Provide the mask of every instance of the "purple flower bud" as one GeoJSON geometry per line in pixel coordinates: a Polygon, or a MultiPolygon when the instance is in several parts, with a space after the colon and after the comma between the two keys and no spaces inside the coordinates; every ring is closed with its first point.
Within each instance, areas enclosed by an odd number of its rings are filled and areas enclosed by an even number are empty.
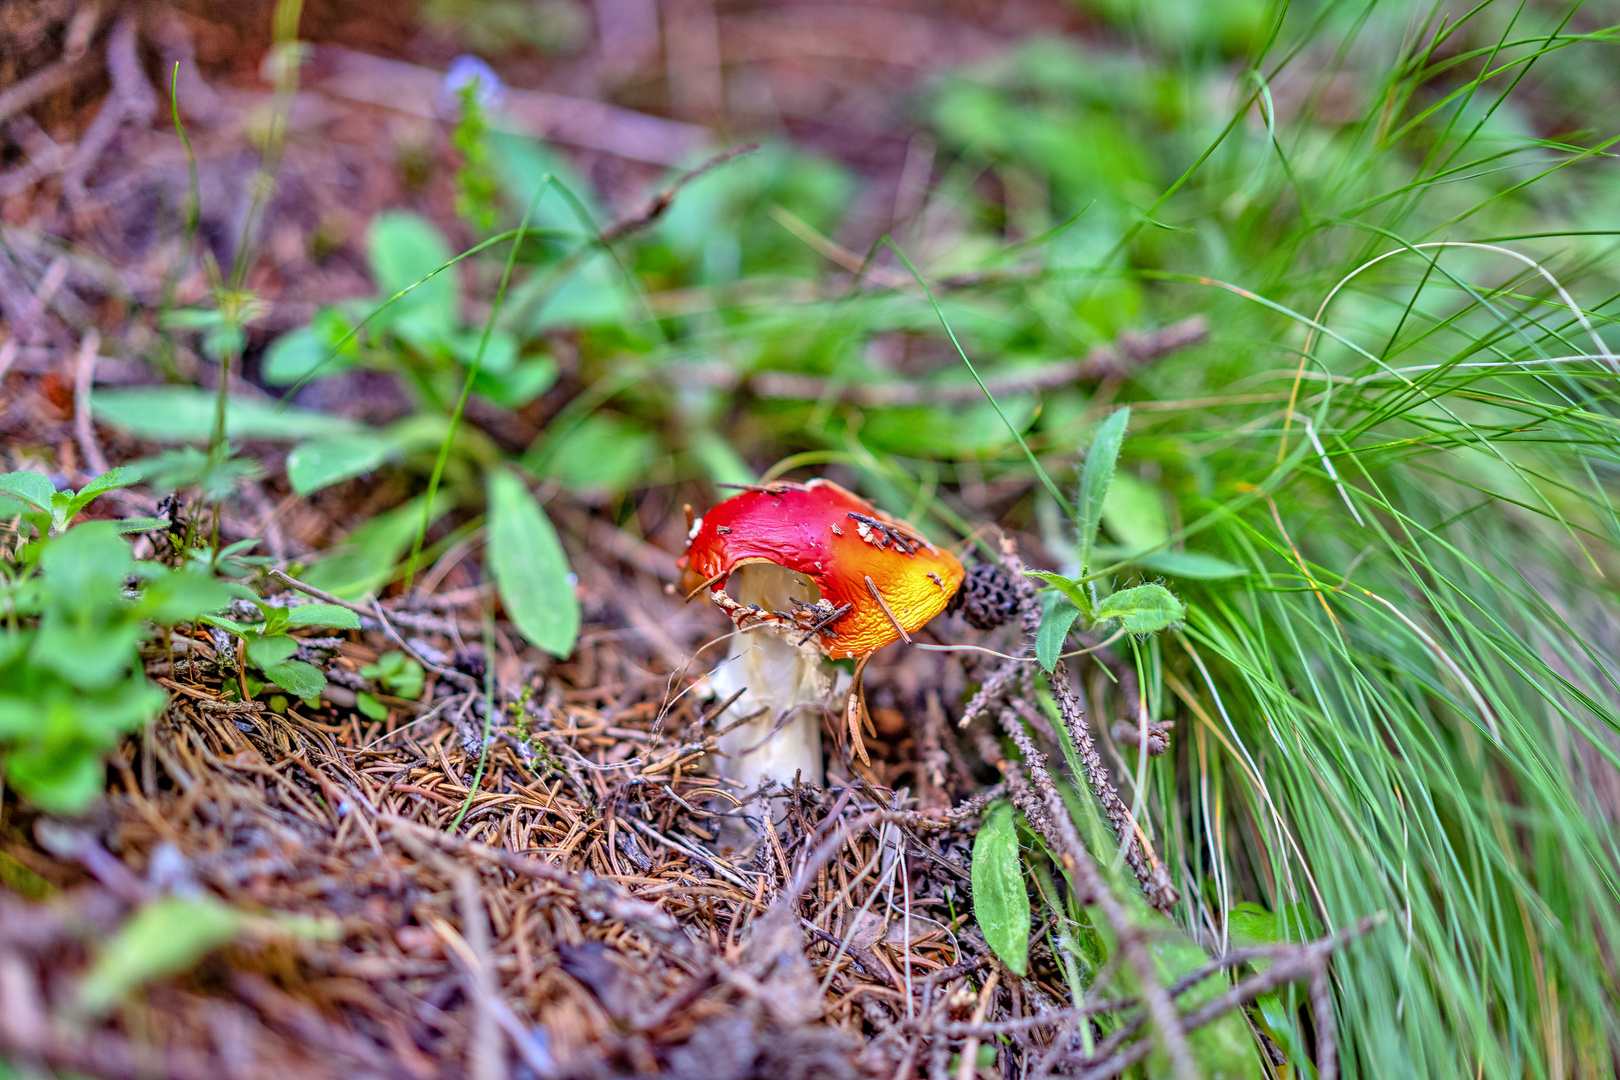
{"type": "Polygon", "coordinates": [[[492,111],[500,108],[504,102],[506,90],[500,78],[487,62],[475,55],[462,55],[453,60],[445,74],[440,91],[440,106],[446,112],[453,115],[460,111],[459,100],[462,88],[470,84],[476,84],[475,98],[484,109],[492,111]]]}

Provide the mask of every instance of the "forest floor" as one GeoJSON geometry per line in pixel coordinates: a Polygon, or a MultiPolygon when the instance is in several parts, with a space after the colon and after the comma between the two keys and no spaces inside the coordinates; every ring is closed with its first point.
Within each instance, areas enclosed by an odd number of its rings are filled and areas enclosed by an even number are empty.
{"type": "MultiPolygon", "coordinates": [[[[161,715],[113,757],[106,796],[81,820],[42,816],[7,793],[0,831],[0,1045],[20,1075],[43,1069],[111,1077],[584,1076],[655,1073],[694,1079],[939,1075],[976,1028],[924,1045],[929,1024],[1027,1016],[1066,999],[1060,966],[1037,940],[1030,980],[992,1000],[991,953],[965,917],[972,815],[995,768],[959,750],[941,703],[961,701],[976,664],[922,651],[880,658],[869,675],[871,768],[837,768],[827,790],[798,792],[784,829],[743,856],[718,844],[715,813],[738,799],[707,765],[716,738],[689,676],[727,624],[718,613],[670,594],[682,541],[679,492],[648,497],[630,525],[561,494],[548,507],[566,537],[585,615],[577,651],[561,662],[528,647],[503,616],[485,625],[493,588],[465,543],[441,553],[413,592],[352,607],[363,629],[301,645],[330,680],[319,707],[272,708],[235,692],[245,670],[227,635],[198,630],[146,649],[146,675],[171,695],[161,715]],[[132,909],[184,956],[227,940],[202,963],[112,1010],[86,1011],[67,990],[128,942],[132,909]],[[424,683],[392,698],[359,673],[399,650],[419,662],[424,683]],[[193,906],[162,914],[162,898],[218,897],[238,913],[221,931],[193,906]],[[369,688],[387,711],[378,719],[355,708],[369,688]]],[[[188,160],[156,75],[175,64],[200,195],[200,236],[222,266],[230,264],[250,207],[271,91],[260,75],[269,29],[226,5],[149,5],[116,15],[90,4],[5,4],[5,100],[13,157],[0,182],[8,255],[0,293],[8,318],[0,447],[12,468],[42,468],[69,486],[162,448],[89,421],[91,388],[152,384],[157,308],[201,302],[210,288],[200,265],[175,280],[178,234],[165,228],[188,189],[188,160]],[[135,50],[120,46],[108,19],[134,20],[135,50]]],[[[461,49],[453,37],[359,4],[309,4],[302,32],[313,43],[245,286],[262,306],[233,395],[270,400],[254,373],[265,342],[335,299],[371,294],[361,239],[376,212],[409,204],[457,235],[445,124],[433,112],[438,70],[461,49]]],[[[750,119],[846,161],[865,184],[847,247],[864,248],[927,172],[927,150],[907,121],[906,94],[935,70],[993,54],[1032,29],[1071,21],[1061,4],[824,9],[815,5],[675,11],[670,39],[755,54],[750,92],[778,114],[750,119]]],[[[532,106],[558,121],[612,89],[615,104],[565,134],[567,156],[623,218],[638,214],[649,182],[719,138],[714,79],[699,69],[666,71],[656,42],[630,40],[619,52],[560,65],[532,56],[507,65],[511,84],[558,89],[532,106]]],[[[397,484],[345,485],[302,499],[282,477],[284,448],[248,441],[262,475],[242,479],[219,522],[221,544],[253,539],[272,569],[296,565],[407,496],[397,484]]],[[[187,531],[187,509],[135,485],[96,502],[89,519],[160,516],[169,525],[140,541],[155,557],[187,531]]],[[[398,419],[409,404],[356,380],[305,392],[299,404],[372,424],[398,419]]],[[[524,446],[576,389],[562,385],[525,412],[469,416],[502,445],[524,446]]],[[[171,378],[211,388],[219,369],[186,346],[167,350],[171,378]]],[[[312,599],[285,577],[261,577],[265,593],[284,606],[312,599]]],[[[1016,648],[1013,630],[987,638],[953,623],[958,639],[1016,648]]]]}

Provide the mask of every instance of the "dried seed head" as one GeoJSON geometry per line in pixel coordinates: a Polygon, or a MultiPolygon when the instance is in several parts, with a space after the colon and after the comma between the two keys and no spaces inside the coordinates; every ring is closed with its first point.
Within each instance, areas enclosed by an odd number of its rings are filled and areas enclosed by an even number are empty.
{"type": "Polygon", "coordinates": [[[947,610],[960,611],[967,622],[976,629],[987,630],[1000,626],[1013,619],[1019,612],[1019,596],[1010,575],[1000,566],[989,563],[973,563],[967,570],[962,586],[951,600],[947,610]]]}

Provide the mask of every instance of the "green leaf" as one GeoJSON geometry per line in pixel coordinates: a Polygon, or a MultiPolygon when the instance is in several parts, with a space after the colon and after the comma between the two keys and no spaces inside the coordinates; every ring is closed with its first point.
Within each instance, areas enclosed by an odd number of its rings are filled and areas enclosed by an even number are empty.
{"type": "Polygon", "coordinates": [[[267,349],[260,368],[261,376],[267,384],[274,386],[291,385],[311,376],[322,378],[333,376],[356,366],[359,352],[357,340],[351,339],[338,348],[353,327],[343,311],[333,307],[319,309],[309,326],[298,328],[278,337],[267,349]]]}
{"type": "Polygon", "coordinates": [[[102,758],[124,732],[134,729],[162,708],[168,695],[136,673],[106,688],[85,690],[54,679],[48,673],[35,672],[27,697],[0,696],[0,738],[5,739],[0,757],[8,783],[42,811],[59,814],[79,814],[100,795],[106,784],[106,770],[102,758]]]}
{"type": "Polygon", "coordinates": [[[693,433],[688,439],[688,448],[712,481],[717,484],[754,484],[757,480],[757,475],[741,457],[731,443],[712,429],[704,428],[693,433]]]}
{"type": "MultiPolygon", "coordinates": [[[[212,433],[216,403],[215,393],[200,388],[179,386],[96,390],[92,400],[93,412],[105,423],[156,442],[207,442],[212,433]]],[[[287,441],[352,432],[357,428],[353,422],[328,415],[280,405],[276,402],[231,398],[227,402],[227,432],[231,438],[271,441],[287,441]]]]}
{"type": "Polygon", "coordinates": [[[241,914],[212,898],[194,900],[166,897],[143,906],[120,929],[100,953],[80,986],[80,1006],[90,1015],[102,1015],[144,982],[186,969],[215,948],[236,938],[244,924],[241,914]]]}
{"type": "Polygon", "coordinates": [[[210,574],[205,564],[196,564],[187,570],[162,574],[147,582],[136,610],[142,618],[160,625],[171,626],[223,608],[230,601],[230,590],[210,574]]]}
{"type": "Polygon", "coordinates": [[[1187,579],[1214,580],[1246,576],[1250,572],[1243,567],[1211,555],[1195,552],[1160,551],[1134,560],[1136,564],[1153,571],[1187,579]]]}
{"type": "Polygon", "coordinates": [[[330,437],[303,444],[291,450],[286,463],[288,479],[297,495],[306,496],[321,489],[372,471],[397,455],[399,447],[379,431],[330,437]]]}
{"type": "Polygon", "coordinates": [[[369,258],[374,279],[385,298],[410,287],[410,292],[396,304],[400,315],[417,314],[426,316],[428,322],[447,331],[455,326],[458,289],[455,269],[447,269],[429,278],[453,257],[448,244],[434,225],[424,217],[408,211],[385,211],[372,218],[368,239],[369,258]]]}
{"type": "Polygon", "coordinates": [[[239,480],[257,478],[262,472],[258,463],[252,459],[232,456],[221,459],[196,446],[184,446],[135,463],[147,483],[157,491],[174,492],[194,487],[199,488],[208,500],[222,500],[234,495],[239,480]]]}
{"type": "Polygon", "coordinates": [[[356,701],[358,710],[369,719],[381,721],[386,720],[389,714],[388,708],[373,695],[365,691],[361,691],[356,693],[356,701]]]}
{"type": "Polygon", "coordinates": [[[247,656],[251,663],[265,671],[286,661],[297,651],[298,643],[292,638],[285,635],[263,636],[257,635],[248,639],[247,656]]]}
{"type": "Polygon", "coordinates": [[[1300,942],[1311,940],[1321,933],[1321,927],[1307,903],[1297,902],[1285,905],[1275,913],[1254,902],[1244,901],[1234,905],[1227,913],[1228,932],[1233,946],[1241,948],[1277,944],[1285,941],[1300,942]]]}
{"type": "Polygon", "coordinates": [[[539,357],[518,362],[507,371],[494,373],[486,369],[479,372],[474,382],[474,391],[506,409],[517,410],[530,403],[554,384],[558,374],[557,364],[551,357],[539,357]]]}
{"type": "Polygon", "coordinates": [[[503,604],[511,620],[531,643],[557,656],[566,657],[572,652],[580,627],[580,612],[565,554],[555,530],[521,479],[508,469],[498,468],[488,474],[487,488],[489,510],[487,557],[503,604]]]}
{"type": "Polygon", "coordinates": [[[411,700],[419,699],[424,687],[424,673],[421,665],[401,652],[384,653],[376,663],[359,669],[363,677],[378,681],[395,696],[411,700]]]}
{"type": "Polygon", "coordinates": [[[56,489],[49,479],[39,472],[25,470],[0,475],[0,490],[16,497],[42,510],[49,512],[56,489]]]}
{"type": "Polygon", "coordinates": [[[1111,535],[1130,550],[1140,550],[1157,547],[1165,543],[1170,535],[1169,519],[1164,494],[1160,489],[1125,471],[1116,474],[1104,500],[1103,519],[1111,535]]]}
{"type": "Polygon", "coordinates": [[[361,626],[358,615],[348,608],[333,604],[319,603],[279,609],[286,612],[285,626],[315,626],[330,627],[349,630],[359,630],[361,626]]]}
{"type": "Polygon", "coordinates": [[[1098,606],[1096,612],[1097,621],[1116,618],[1120,620],[1122,629],[1133,635],[1144,635],[1158,632],[1183,622],[1186,615],[1185,605],[1160,584],[1147,584],[1117,592],[1104,599],[1098,606]]]}
{"type": "Polygon", "coordinates": [[[1078,608],[1083,612],[1091,610],[1091,601],[1085,587],[1062,575],[1048,571],[1025,571],[1026,575],[1042,580],[1056,588],[1078,608]]]}
{"type": "Polygon", "coordinates": [[[1043,615],[1036,638],[1036,653],[1038,661],[1042,668],[1049,673],[1053,671],[1071,627],[1081,611],[1063,594],[1048,593],[1049,600],[1043,598],[1043,615]]]}
{"type": "Polygon", "coordinates": [[[545,474],[558,480],[571,491],[598,494],[618,493],[645,482],[646,466],[658,451],[659,443],[655,436],[636,425],[608,414],[599,413],[589,417],[558,439],[546,443],[544,450],[545,474]]]}
{"type": "Polygon", "coordinates": [[[199,615],[199,621],[245,637],[261,635],[263,627],[242,623],[227,617],[209,614],[199,615]]]}
{"type": "MultiPolygon", "coordinates": [[[[340,544],[329,550],[300,576],[301,580],[345,599],[363,596],[380,588],[393,574],[403,553],[409,549],[423,518],[423,497],[419,496],[400,506],[377,515],[348,534],[340,544]]],[[[442,490],[436,495],[430,521],[437,520],[454,504],[454,498],[450,492],[442,490]]]]}
{"type": "Polygon", "coordinates": [[[1114,412],[1102,423],[1087,455],[1081,478],[1077,506],[1078,550],[1082,575],[1090,571],[1092,551],[1115,470],[1119,453],[1129,421],[1130,411],[1127,407],[1114,412]]]}
{"type": "Polygon", "coordinates": [[[973,848],[971,870],[972,897],[975,919],[993,951],[1014,973],[1023,976],[1027,971],[1030,905],[1022,875],[1013,808],[1007,801],[996,801],[985,812],[973,848]]]}
{"type": "Polygon", "coordinates": [[[116,520],[117,531],[121,534],[128,534],[160,530],[168,527],[169,522],[155,518],[130,518],[116,520]]]}
{"type": "Polygon", "coordinates": [[[327,680],[318,667],[303,661],[291,660],[261,669],[267,678],[278,686],[301,699],[316,699],[326,685],[327,680]]]}
{"type": "Polygon", "coordinates": [[[140,481],[141,477],[140,469],[125,466],[113,469],[94,478],[70,500],[68,517],[70,518],[97,496],[107,491],[131,485],[140,481]]]}
{"type": "Polygon", "coordinates": [[[595,257],[581,264],[565,279],[556,285],[527,326],[529,332],[536,335],[560,326],[573,327],[612,326],[625,323],[630,307],[630,298],[623,279],[610,258],[595,257]]]}

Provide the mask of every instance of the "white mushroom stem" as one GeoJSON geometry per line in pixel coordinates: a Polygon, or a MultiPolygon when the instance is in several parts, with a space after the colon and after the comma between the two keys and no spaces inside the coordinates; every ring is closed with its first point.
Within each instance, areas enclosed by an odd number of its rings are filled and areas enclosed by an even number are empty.
{"type": "MultiPolygon", "coordinates": [[[[741,690],[741,695],[715,722],[722,727],[764,709],[761,716],[726,733],[719,741],[718,772],[752,792],[768,779],[789,787],[797,775],[805,783],[820,786],[823,782],[821,751],[822,710],[832,694],[833,682],[823,664],[824,654],[813,640],[799,646],[804,630],[765,624],[744,629],[733,636],[729,658],[710,677],[711,691],[722,701],[741,690]]],[[[793,610],[793,600],[811,604],[820,599],[819,590],[808,577],[772,563],[752,563],[734,568],[726,584],[726,594],[741,605],[755,605],[765,613],[793,610]]]]}

